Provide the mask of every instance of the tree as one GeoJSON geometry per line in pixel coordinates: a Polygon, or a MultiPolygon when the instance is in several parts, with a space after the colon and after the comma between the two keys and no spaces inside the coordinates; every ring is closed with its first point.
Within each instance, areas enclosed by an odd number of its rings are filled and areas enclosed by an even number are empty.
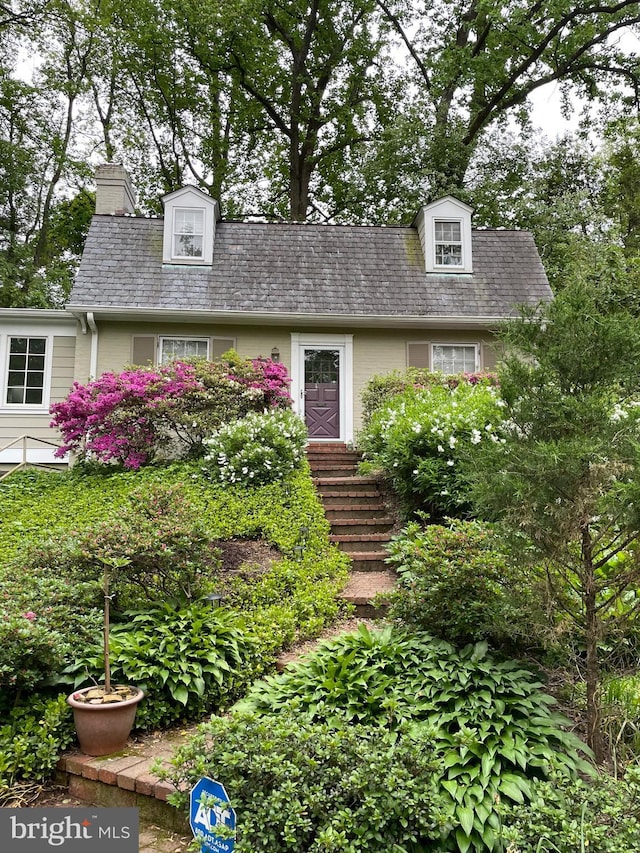
{"type": "Polygon", "coordinates": [[[506,422],[501,442],[480,446],[467,465],[473,502],[483,517],[501,522],[513,533],[530,541],[534,560],[544,559],[554,598],[582,630],[586,646],[585,673],[587,696],[588,741],[599,759],[602,755],[598,693],[600,670],[598,643],[605,623],[630,587],[640,580],[640,414],[640,378],[637,367],[640,356],[640,321],[613,300],[604,300],[597,287],[575,279],[551,303],[507,324],[502,335],[508,353],[499,372],[506,422]]]}
{"type": "Polygon", "coordinates": [[[637,102],[637,61],[634,55],[625,55],[613,37],[640,21],[640,8],[637,2],[594,3],[589,0],[544,0],[523,4],[518,0],[496,3],[468,0],[457,3],[436,0],[417,12],[415,4],[406,0],[376,0],[407,51],[429,107],[424,116],[425,131],[430,141],[425,173],[432,197],[462,188],[471,156],[487,128],[510,115],[526,124],[529,94],[554,80],[564,85],[567,106],[572,92],[589,100],[610,97],[617,83],[629,84],[637,102]]]}

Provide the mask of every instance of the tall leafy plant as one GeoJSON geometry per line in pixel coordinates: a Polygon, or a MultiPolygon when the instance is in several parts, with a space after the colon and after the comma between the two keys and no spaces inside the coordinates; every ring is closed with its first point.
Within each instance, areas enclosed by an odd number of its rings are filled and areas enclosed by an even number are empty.
{"type": "Polygon", "coordinates": [[[515,537],[514,549],[546,563],[549,585],[555,597],[585,636],[588,738],[599,759],[602,755],[599,698],[600,664],[597,644],[605,621],[640,577],[640,553],[636,545],[640,532],[640,409],[637,404],[640,393],[640,320],[594,286],[576,278],[549,305],[527,312],[505,326],[501,335],[509,353],[499,373],[506,418],[499,443],[486,442],[468,457],[466,475],[471,483],[471,496],[478,512],[505,525],[515,537]],[[627,559],[616,559],[625,551],[627,559]]]}

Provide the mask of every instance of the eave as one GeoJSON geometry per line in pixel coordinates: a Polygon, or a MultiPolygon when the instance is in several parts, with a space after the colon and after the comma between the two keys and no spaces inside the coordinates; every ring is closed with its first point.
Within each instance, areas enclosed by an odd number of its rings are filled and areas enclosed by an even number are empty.
{"type": "Polygon", "coordinates": [[[75,305],[68,308],[80,321],[89,313],[97,320],[136,322],[161,321],[167,323],[182,323],[197,324],[222,322],[235,325],[266,325],[312,327],[357,328],[384,328],[391,329],[416,328],[493,329],[510,316],[408,315],[359,315],[335,313],[267,312],[255,312],[219,310],[215,311],[168,308],[121,307],[89,305],[75,305]]]}

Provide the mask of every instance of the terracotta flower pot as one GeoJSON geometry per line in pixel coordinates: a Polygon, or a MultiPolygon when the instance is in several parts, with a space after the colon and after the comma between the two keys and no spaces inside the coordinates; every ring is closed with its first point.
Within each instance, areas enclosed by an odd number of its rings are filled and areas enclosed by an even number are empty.
{"type": "Polygon", "coordinates": [[[75,727],[82,752],[94,756],[107,755],[122,750],[126,744],[133,725],[138,704],[144,695],[143,691],[136,687],[129,688],[135,695],[121,701],[93,704],[84,697],[92,691],[96,691],[95,686],[75,691],[67,697],[67,702],[73,709],[75,727]]]}

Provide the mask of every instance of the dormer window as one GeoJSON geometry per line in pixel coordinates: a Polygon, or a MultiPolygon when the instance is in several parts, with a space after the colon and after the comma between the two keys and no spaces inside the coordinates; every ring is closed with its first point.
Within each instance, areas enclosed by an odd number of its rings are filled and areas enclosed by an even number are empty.
{"type": "Polygon", "coordinates": [[[434,232],[435,266],[452,266],[463,267],[463,261],[462,225],[459,221],[434,220],[434,232]]]}
{"type": "Polygon", "coordinates": [[[424,255],[425,269],[426,273],[453,274],[472,273],[471,208],[453,197],[448,196],[422,208],[417,217],[415,223],[419,233],[424,255]]]}
{"type": "Polygon", "coordinates": [[[174,213],[174,227],[173,258],[202,258],[204,249],[204,233],[205,213],[204,209],[175,208],[174,213]]]}
{"type": "Polygon", "coordinates": [[[163,264],[192,265],[211,265],[213,261],[214,244],[216,224],[219,218],[219,207],[215,200],[195,187],[188,186],[168,194],[162,199],[164,207],[163,264]]]}

